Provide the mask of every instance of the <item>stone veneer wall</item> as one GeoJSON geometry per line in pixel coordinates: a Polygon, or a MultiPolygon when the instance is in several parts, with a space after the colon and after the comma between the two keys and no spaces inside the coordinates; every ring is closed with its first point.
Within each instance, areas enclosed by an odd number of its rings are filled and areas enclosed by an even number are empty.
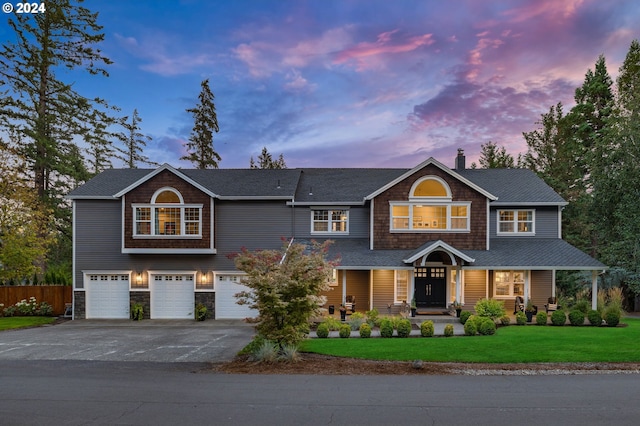
{"type": "Polygon", "coordinates": [[[195,304],[203,304],[207,308],[209,315],[209,319],[215,319],[215,292],[195,292],[195,304]]]}
{"type": "Polygon", "coordinates": [[[130,305],[135,304],[133,303],[138,303],[142,304],[143,308],[143,319],[150,319],[150,291],[130,291],[130,305]]]}
{"type": "Polygon", "coordinates": [[[74,291],[74,304],[73,319],[86,319],[86,300],[84,291],[74,291]]]}

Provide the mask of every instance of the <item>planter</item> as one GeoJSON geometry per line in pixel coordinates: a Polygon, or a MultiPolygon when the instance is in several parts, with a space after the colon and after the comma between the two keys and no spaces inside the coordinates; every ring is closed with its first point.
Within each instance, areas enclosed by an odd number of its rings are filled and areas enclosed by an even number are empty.
{"type": "Polygon", "coordinates": [[[456,309],[456,317],[459,318],[460,318],[462,309],[456,309]]]}
{"type": "Polygon", "coordinates": [[[340,310],[340,316],[342,322],[346,321],[346,310],[340,310]]]}
{"type": "Polygon", "coordinates": [[[527,317],[527,322],[532,322],[534,312],[532,311],[525,311],[526,319],[527,317]]]}
{"type": "Polygon", "coordinates": [[[329,314],[332,315],[335,313],[335,306],[333,305],[329,305],[328,310],[329,314]]]}
{"type": "Polygon", "coordinates": [[[417,308],[413,307],[411,309],[411,317],[415,317],[416,316],[416,312],[417,308]]]}

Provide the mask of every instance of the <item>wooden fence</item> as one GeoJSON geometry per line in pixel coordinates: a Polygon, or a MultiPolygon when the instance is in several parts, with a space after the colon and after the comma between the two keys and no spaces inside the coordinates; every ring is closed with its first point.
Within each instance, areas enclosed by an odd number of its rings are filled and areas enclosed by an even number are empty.
{"type": "Polygon", "coordinates": [[[35,297],[37,303],[46,302],[52,306],[53,310],[53,315],[63,315],[65,310],[65,303],[72,303],[72,286],[50,285],[45,285],[41,286],[0,286],[0,302],[6,307],[13,305],[24,299],[27,300],[31,297],[35,297]]]}

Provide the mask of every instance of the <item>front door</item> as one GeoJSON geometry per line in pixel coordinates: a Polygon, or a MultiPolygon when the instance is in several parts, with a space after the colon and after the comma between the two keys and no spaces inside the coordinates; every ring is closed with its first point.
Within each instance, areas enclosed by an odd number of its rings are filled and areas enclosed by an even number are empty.
{"type": "Polygon", "coordinates": [[[414,284],[415,282],[414,294],[417,308],[446,307],[446,268],[442,267],[416,267],[414,273],[414,284]]]}

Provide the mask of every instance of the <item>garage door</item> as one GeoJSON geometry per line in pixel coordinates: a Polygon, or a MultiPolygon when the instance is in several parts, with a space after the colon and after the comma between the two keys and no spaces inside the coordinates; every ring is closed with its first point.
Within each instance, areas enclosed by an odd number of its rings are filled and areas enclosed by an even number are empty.
{"type": "Polygon", "coordinates": [[[237,299],[233,296],[241,291],[246,291],[251,290],[247,287],[240,284],[241,276],[235,275],[218,275],[215,286],[215,315],[216,319],[243,319],[249,317],[255,317],[258,315],[256,310],[248,308],[248,305],[239,305],[236,303],[237,299]]]}
{"type": "Polygon", "coordinates": [[[194,283],[192,274],[185,275],[181,274],[159,274],[151,276],[151,300],[150,317],[153,319],[194,319],[194,283]]]}
{"type": "Polygon", "coordinates": [[[90,274],[85,277],[85,288],[86,318],[99,319],[129,319],[129,274],[90,274]]]}

